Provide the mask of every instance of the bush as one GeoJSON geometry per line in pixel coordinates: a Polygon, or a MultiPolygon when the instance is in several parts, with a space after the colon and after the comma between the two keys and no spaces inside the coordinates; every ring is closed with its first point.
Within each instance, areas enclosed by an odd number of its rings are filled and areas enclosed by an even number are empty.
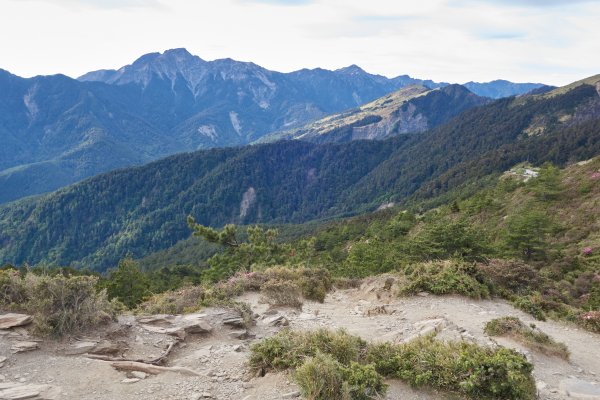
{"type": "Polygon", "coordinates": [[[298,308],[302,308],[302,302],[301,289],[296,283],[289,281],[276,280],[274,281],[270,281],[263,285],[261,292],[263,293],[265,301],[272,306],[281,306],[298,308]]]}
{"type": "Polygon", "coordinates": [[[362,285],[362,280],[357,278],[351,278],[339,277],[341,278],[336,278],[333,284],[334,287],[338,289],[349,289],[358,288],[362,285]]]}
{"type": "Polygon", "coordinates": [[[385,385],[383,377],[379,374],[378,374],[373,364],[363,365],[356,362],[351,362],[349,366],[342,368],[343,372],[344,380],[347,384],[351,399],[362,400],[369,400],[377,397],[380,395],[385,393],[387,389],[387,385],[385,385]]]}
{"type": "Polygon", "coordinates": [[[1,271],[0,276],[0,289],[2,305],[12,309],[34,315],[34,327],[38,334],[44,335],[61,336],[79,332],[97,325],[112,318],[115,312],[115,304],[109,302],[105,290],[97,291],[95,286],[99,278],[90,276],[68,276],[58,275],[52,276],[44,275],[40,276],[29,273],[23,278],[17,271],[1,271]]]}
{"type": "Polygon", "coordinates": [[[600,333],[600,311],[589,311],[591,312],[586,312],[579,315],[577,321],[583,326],[587,329],[595,332],[600,333]]]}
{"type": "Polygon", "coordinates": [[[542,280],[537,269],[521,261],[515,260],[505,260],[495,259],[486,264],[479,264],[477,267],[485,277],[493,293],[504,295],[514,294],[523,295],[529,293],[532,288],[540,287],[542,280]]]}
{"type": "Polygon", "coordinates": [[[307,359],[296,371],[295,378],[305,398],[317,400],[369,400],[385,393],[387,387],[383,381],[383,377],[377,373],[372,365],[362,365],[353,361],[348,367],[344,366],[329,355],[319,353],[314,357],[307,359]]]}
{"type": "Polygon", "coordinates": [[[518,297],[512,300],[512,304],[519,309],[531,315],[536,319],[542,321],[546,321],[546,315],[543,308],[540,303],[540,295],[534,296],[518,297]]]}
{"type": "Polygon", "coordinates": [[[136,312],[142,314],[179,314],[189,312],[194,312],[201,308],[201,300],[205,291],[203,287],[199,286],[191,286],[177,290],[169,291],[151,296],[137,307],[136,312]]]}
{"type": "Polygon", "coordinates": [[[460,393],[474,399],[486,398],[523,400],[535,398],[535,385],[531,374],[534,367],[523,356],[514,351],[502,348],[494,349],[465,342],[453,342],[445,343],[437,340],[430,336],[425,336],[401,345],[380,344],[370,347],[366,362],[372,362],[379,373],[389,377],[402,379],[414,386],[429,386],[448,391],[460,393]]]}
{"type": "Polygon", "coordinates": [[[13,269],[8,269],[4,270],[0,270],[0,304],[7,307],[17,307],[25,302],[27,298],[25,283],[19,272],[13,269]]]}
{"type": "Polygon", "coordinates": [[[337,361],[347,366],[353,361],[359,361],[367,346],[366,342],[358,337],[350,335],[341,330],[335,332],[324,329],[311,332],[296,332],[286,329],[274,336],[266,339],[252,346],[251,350],[250,365],[253,370],[265,372],[273,370],[282,370],[299,367],[305,358],[316,356],[319,352],[330,355],[337,361]]]}
{"type": "Polygon", "coordinates": [[[490,321],[485,325],[484,332],[491,336],[509,336],[533,350],[541,352],[548,355],[555,355],[565,359],[569,359],[569,351],[565,344],[556,342],[549,336],[533,326],[528,326],[524,324],[516,317],[502,317],[490,321]]]}
{"type": "Polygon", "coordinates": [[[350,392],[347,384],[344,380],[343,373],[341,365],[330,356],[320,353],[313,357],[308,359],[296,370],[295,379],[300,387],[303,397],[309,400],[347,400],[351,399],[350,392]]]}
{"type": "Polygon", "coordinates": [[[286,330],[251,347],[250,368],[263,373],[271,370],[300,369],[299,384],[307,397],[316,399],[337,398],[367,399],[384,391],[383,377],[402,379],[414,386],[428,386],[456,393],[475,399],[529,400],[535,398],[535,387],[532,375],[533,366],[521,354],[504,348],[494,349],[465,342],[444,343],[431,337],[422,337],[401,345],[386,343],[369,345],[361,339],[341,331],[333,332],[324,330],[302,333],[286,330]],[[303,364],[308,358],[311,363],[303,364]]]}
{"type": "Polygon", "coordinates": [[[423,291],[438,295],[457,294],[479,299],[489,297],[489,292],[486,286],[476,279],[477,273],[476,269],[470,264],[459,261],[450,261],[445,261],[429,262],[417,264],[408,268],[405,273],[407,280],[401,287],[400,294],[415,294],[423,291]]]}

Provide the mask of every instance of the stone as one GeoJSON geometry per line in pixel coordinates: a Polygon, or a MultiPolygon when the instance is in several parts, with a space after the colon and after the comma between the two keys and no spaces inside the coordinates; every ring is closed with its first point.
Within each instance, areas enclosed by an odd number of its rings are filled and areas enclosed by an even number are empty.
{"type": "Polygon", "coordinates": [[[30,351],[35,350],[39,348],[39,346],[37,342],[24,341],[19,341],[14,343],[11,347],[11,351],[14,353],[18,353],[30,351]]]}
{"type": "Polygon", "coordinates": [[[412,325],[418,330],[419,330],[419,334],[424,335],[435,332],[439,332],[447,325],[445,318],[438,318],[434,319],[430,319],[417,322],[412,325]]]}
{"type": "Polygon", "coordinates": [[[97,344],[97,342],[85,341],[78,341],[66,350],[65,353],[68,355],[78,355],[87,353],[94,349],[94,348],[97,344]]]}
{"type": "Polygon", "coordinates": [[[429,293],[427,292],[420,292],[416,294],[421,297],[425,297],[429,296],[429,293]]]}
{"type": "Polygon", "coordinates": [[[272,317],[265,320],[265,323],[270,326],[288,326],[289,324],[289,320],[282,315],[278,315],[273,317],[272,317]]]}
{"type": "Polygon", "coordinates": [[[141,380],[138,378],[126,378],[121,381],[121,383],[128,384],[139,382],[141,380]]]}
{"type": "Polygon", "coordinates": [[[5,400],[12,400],[31,399],[29,398],[38,399],[53,400],[59,398],[61,391],[60,389],[49,385],[38,385],[8,382],[2,382],[0,385],[0,399],[5,400]]]}
{"type": "Polygon", "coordinates": [[[148,375],[144,372],[140,371],[132,371],[130,372],[131,378],[135,378],[141,380],[145,379],[148,375]]]}
{"type": "Polygon", "coordinates": [[[248,338],[249,336],[248,332],[245,330],[234,330],[229,332],[229,337],[233,339],[240,339],[240,340],[248,338]]]}
{"type": "Polygon", "coordinates": [[[230,326],[238,328],[244,328],[245,326],[245,322],[243,318],[237,317],[231,317],[233,318],[228,318],[223,320],[223,324],[229,326],[230,326]]]}
{"type": "Polygon", "coordinates": [[[29,315],[24,314],[10,313],[0,315],[0,329],[7,329],[15,327],[24,326],[29,324],[33,321],[33,317],[29,315]]]}
{"type": "Polygon", "coordinates": [[[284,399],[295,398],[300,397],[300,392],[298,391],[294,391],[282,395],[283,400],[284,399]]]}
{"type": "Polygon", "coordinates": [[[577,378],[569,378],[561,381],[559,385],[559,388],[562,393],[570,398],[576,399],[587,400],[600,400],[600,386],[594,384],[590,382],[584,381],[577,378]]]}
{"type": "Polygon", "coordinates": [[[103,340],[98,343],[89,351],[91,354],[104,355],[114,355],[122,352],[122,346],[119,344],[111,342],[107,340],[103,340]]]}
{"type": "Polygon", "coordinates": [[[142,317],[138,318],[141,327],[147,331],[154,333],[166,334],[168,335],[175,336],[183,340],[187,334],[195,334],[208,333],[212,331],[212,326],[205,321],[206,314],[196,313],[191,314],[181,315],[164,315],[164,314],[142,317]]]}
{"type": "Polygon", "coordinates": [[[2,368],[7,360],[7,357],[1,356],[0,357],[0,368],[2,368]]]}

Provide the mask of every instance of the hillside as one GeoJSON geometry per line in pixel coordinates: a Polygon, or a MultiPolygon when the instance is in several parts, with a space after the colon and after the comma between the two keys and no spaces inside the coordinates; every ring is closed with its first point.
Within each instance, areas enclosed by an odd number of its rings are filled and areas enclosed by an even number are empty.
{"type": "Polygon", "coordinates": [[[404,135],[385,141],[356,141],[345,144],[318,145],[298,141],[284,142],[239,148],[203,151],[175,156],[145,166],[108,173],[42,197],[13,203],[0,208],[0,262],[89,265],[100,270],[112,265],[130,251],[136,258],[167,247],[190,234],[184,220],[188,214],[194,216],[198,222],[214,226],[230,223],[287,223],[342,216],[374,209],[385,203],[398,203],[435,198],[467,185],[466,190],[475,191],[488,177],[502,172],[523,161],[539,165],[546,161],[561,165],[600,154],[600,97],[595,87],[585,83],[557,96],[504,99],[469,110],[439,127],[419,135],[404,135]]]}
{"type": "Polygon", "coordinates": [[[475,95],[460,85],[449,85],[438,89],[432,89],[422,86],[409,86],[358,108],[324,118],[308,124],[300,128],[264,137],[262,141],[284,139],[299,139],[318,143],[335,142],[344,142],[352,140],[369,139],[383,139],[401,134],[412,133],[419,133],[438,126],[468,109],[487,103],[489,100],[475,95]]]}
{"type": "MultiPolygon", "coordinates": [[[[48,192],[102,172],[146,163],[178,152],[251,143],[270,133],[295,128],[327,115],[354,108],[406,86],[421,85],[432,88],[448,85],[402,75],[394,78],[370,74],[355,65],[333,71],[322,69],[304,69],[289,73],[271,71],[252,63],[225,59],[206,61],[182,49],[172,49],[164,52],[143,55],[131,64],[115,70],[104,70],[87,73],[76,80],[63,75],[41,76],[25,79],[0,70],[0,169],[0,204],[27,196],[48,192]]],[[[523,93],[515,86],[516,93],[523,93]]]]}
{"type": "Polygon", "coordinates": [[[175,153],[206,148],[241,145],[251,142],[270,132],[299,125],[325,115],[361,105],[408,84],[422,82],[406,77],[396,80],[369,74],[356,67],[337,70],[303,70],[287,74],[270,71],[254,64],[225,59],[208,62],[181,49],[146,55],[119,70],[90,73],[76,80],[61,75],[24,79],[0,70],[0,167],[0,204],[29,195],[47,192],[108,170],[145,163],[175,153]]]}

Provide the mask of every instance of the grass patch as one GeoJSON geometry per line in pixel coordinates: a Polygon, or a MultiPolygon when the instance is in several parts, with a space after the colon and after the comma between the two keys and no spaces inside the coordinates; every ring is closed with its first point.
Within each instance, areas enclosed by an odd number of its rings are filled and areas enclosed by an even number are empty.
{"type": "Polygon", "coordinates": [[[407,267],[404,273],[406,277],[406,281],[400,285],[400,295],[412,295],[421,292],[427,292],[438,295],[456,294],[478,299],[489,297],[489,291],[486,285],[478,280],[479,276],[478,270],[474,265],[460,261],[450,260],[440,261],[420,263],[407,267]]]}
{"type": "Polygon", "coordinates": [[[17,271],[11,270],[0,271],[0,304],[9,309],[30,314],[34,317],[34,326],[36,333],[45,336],[52,336],[59,337],[80,332],[94,327],[113,318],[117,307],[116,303],[109,301],[105,290],[97,291],[95,286],[99,278],[91,276],[37,275],[30,273],[23,275],[17,271]]]}
{"type": "Polygon", "coordinates": [[[294,332],[286,330],[251,347],[250,367],[262,374],[272,370],[296,370],[295,377],[307,399],[367,399],[375,393],[384,393],[383,378],[394,378],[403,380],[416,387],[426,386],[462,395],[472,399],[503,399],[526,400],[535,398],[535,386],[532,374],[533,367],[521,354],[509,349],[495,349],[464,342],[442,342],[430,336],[422,337],[401,345],[388,343],[370,344],[343,331],[294,332]]]}
{"type": "Polygon", "coordinates": [[[533,350],[549,355],[558,356],[568,361],[569,356],[569,352],[566,345],[555,341],[550,337],[534,326],[536,325],[529,326],[525,325],[521,320],[516,317],[504,317],[490,320],[484,328],[485,333],[491,336],[504,336],[512,338],[533,350]]]}

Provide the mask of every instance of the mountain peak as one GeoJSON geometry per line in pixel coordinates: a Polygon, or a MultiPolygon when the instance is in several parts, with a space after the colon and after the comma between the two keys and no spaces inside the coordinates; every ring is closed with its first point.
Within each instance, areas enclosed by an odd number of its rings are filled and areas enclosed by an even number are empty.
{"type": "Polygon", "coordinates": [[[356,64],[352,64],[352,65],[342,68],[335,70],[335,72],[336,72],[353,75],[362,74],[367,74],[367,72],[356,64]]]}

